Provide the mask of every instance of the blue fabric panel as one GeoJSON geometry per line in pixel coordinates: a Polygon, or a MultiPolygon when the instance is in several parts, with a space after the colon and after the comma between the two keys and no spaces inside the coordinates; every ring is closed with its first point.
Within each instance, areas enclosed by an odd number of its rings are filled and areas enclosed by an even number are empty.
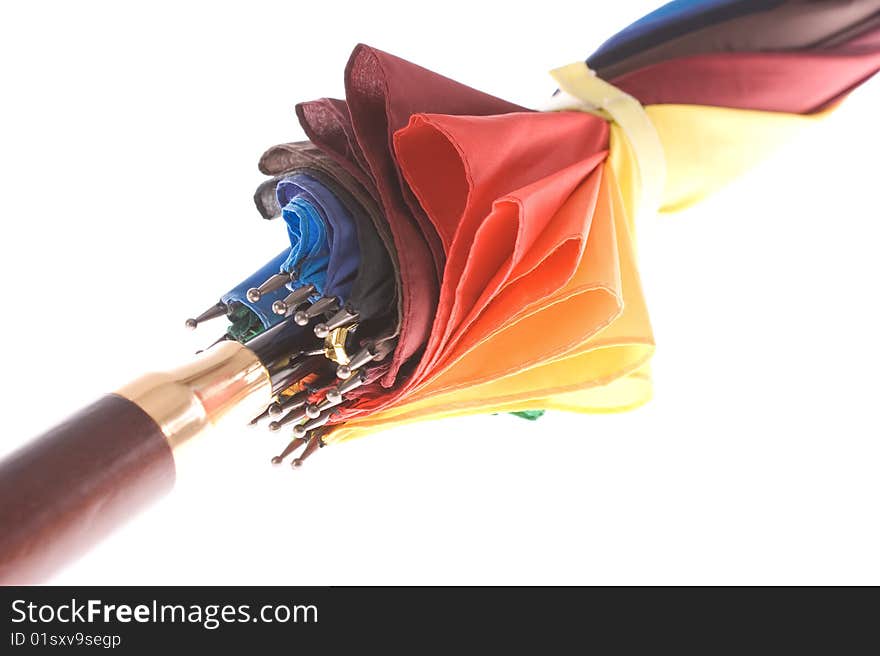
{"type": "Polygon", "coordinates": [[[291,256],[287,265],[294,266],[297,261],[303,261],[299,284],[314,283],[322,295],[336,297],[343,301],[347,300],[360,263],[360,257],[355,220],[329,188],[307,174],[296,174],[279,182],[276,192],[279,203],[283,208],[282,216],[287,223],[292,245],[291,256]],[[313,229],[316,218],[322,220],[325,240],[322,248],[310,255],[303,253],[317,247],[310,243],[304,231],[313,229]]]}
{"type": "Polygon", "coordinates": [[[703,27],[726,20],[758,11],[770,9],[780,4],[785,0],[675,0],[664,5],[625,28],[604,42],[595,53],[586,60],[592,69],[599,69],[621,60],[637,52],[703,27]]]}

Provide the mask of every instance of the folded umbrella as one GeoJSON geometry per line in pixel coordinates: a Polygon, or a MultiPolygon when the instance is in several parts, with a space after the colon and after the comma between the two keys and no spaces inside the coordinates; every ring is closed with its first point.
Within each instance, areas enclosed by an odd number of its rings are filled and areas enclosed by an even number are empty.
{"type": "MultiPolygon", "coordinates": [[[[551,72],[560,90],[539,113],[479,92],[366,45],[355,48],[345,72],[346,100],[323,99],[298,105],[297,114],[312,144],[281,144],[264,153],[260,169],[270,177],[254,196],[263,217],[283,217],[291,245],[191,323],[225,315],[232,319],[229,336],[193,363],[172,372],[148,375],[89,407],[0,466],[0,495],[18,501],[0,507],[0,581],[38,580],[169,484],[173,450],[221,420],[271,417],[270,430],[292,425],[293,439],[272,462],[296,453],[295,466],[323,446],[407,422],[479,412],[527,412],[539,408],[584,412],[618,411],[638,406],[651,397],[650,360],[655,345],[637,268],[635,222],[697,201],[754,164],[772,148],[833,110],[834,104],[879,67],[875,23],[865,13],[805,49],[806,37],[783,51],[692,52],[630,68],[608,83],[580,62],[551,72]],[[822,79],[801,81],[811,69],[822,79]]],[[[710,26],[732,25],[787,2],[675,2],[617,36],[603,48],[607,66],[710,26]]]]}

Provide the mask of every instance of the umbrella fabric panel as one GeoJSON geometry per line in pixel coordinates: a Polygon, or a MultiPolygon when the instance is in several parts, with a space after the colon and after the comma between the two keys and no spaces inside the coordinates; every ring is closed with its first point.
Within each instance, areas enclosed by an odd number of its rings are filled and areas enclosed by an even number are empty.
{"type": "Polygon", "coordinates": [[[290,198],[294,195],[305,200],[316,209],[327,230],[329,253],[326,268],[327,274],[321,292],[324,296],[341,298],[344,302],[348,299],[353,281],[359,267],[361,258],[354,218],[330,190],[319,181],[303,173],[297,173],[279,182],[276,193],[280,197],[290,198]]]}
{"type": "Polygon", "coordinates": [[[291,247],[289,255],[282,268],[285,272],[297,272],[297,286],[313,284],[320,295],[324,290],[329,259],[329,243],[328,228],[318,210],[311,202],[296,193],[296,187],[282,184],[277,191],[279,195],[279,203],[282,207],[282,217],[287,226],[291,247]]]}
{"type": "Polygon", "coordinates": [[[761,11],[767,11],[784,4],[786,0],[679,0],[666,4],[627,27],[603,43],[586,62],[595,70],[602,69],[644,50],[700,29],[761,11]]]}
{"type": "Polygon", "coordinates": [[[378,204],[379,198],[374,179],[355,135],[350,113],[346,101],[332,98],[324,98],[301,103],[296,106],[296,115],[310,142],[331,158],[362,184],[378,204]]]}
{"type": "MultiPolygon", "coordinates": [[[[667,165],[667,174],[661,211],[674,212],[696,203],[741,175],[805,130],[828,117],[832,110],[810,115],[802,115],[686,105],[657,105],[647,107],[646,110],[662,142],[667,165]]],[[[629,150],[626,139],[613,139],[610,159],[624,195],[632,193],[638,188],[638,170],[628,166],[619,168],[615,164],[628,161],[616,150],[629,150]]],[[[612,136],[620,129],[613,125],[612,136]]],[[[626,199],[629,205],[635,202],[631,199],[626,199]]]]}
{"type": "Polygon", "coordinates": [[[340,426],[324,438],[328,445],[366,436],[395,427],[420,422],[491,413],[514,413],[527,411],[537,406],[550,410],[587,414],[625,412],[639,407],[651,400],[652,390],[649,367],[645,365],[602,386],[558,395],[548,398],[500,404],[489,410],[481,408],[449,409],[437,409],[429,414],[414,413],[373,421],[384,414],[340,426]],[[620,405],[622,399],[633,399],[632,405],[620,405]]]}
{"type": "Polygon", "coordinates": [[[675,38],[666,40],[651,47],[643,47],[615,63],[596,67],[593,58],[587,60],[604,79],[612,79],[646,66],[681,57],[709,53],[779,51],[819,49],[836,42],[853,30],[862,31],[866,23],[880,11],[880,0],[825,0],[821,2],[806,2],[795,0],[779,3],[715,23],[699,26],[675,38]]]}
{"type": "Polygon", "coordinates": [[[855,26],[828,39],[818,46],[817,49],[832,49],[844,45],[853,52],[864,49],[876,50],[880,45],[880,11],[876,15],[860,24],[855,26]]]}
{"type": "Polygon", "coordinates": [[[614,85],[637,98],[644,105],[669,104],[707,105],[732,108],[805,114],[822,110],[853,88],[875,74],[880,67],[880,51],[849,53],[843,47],[832,50],[803,53],[734,53],[699,55],[674,59],[651,65],[611,80],[614,85]]]}

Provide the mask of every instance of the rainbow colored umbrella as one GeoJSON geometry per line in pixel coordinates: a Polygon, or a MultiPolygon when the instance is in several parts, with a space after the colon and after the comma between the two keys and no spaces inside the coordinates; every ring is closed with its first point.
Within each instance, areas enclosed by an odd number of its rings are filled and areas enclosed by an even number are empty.
{"type": "Polygon", "coordinates": [[[553,410],[606,413],[640,406],[651,397],[650,361],[655,345],[639,275],[635,239],[638,222],[696,203],[750,167],[773,149],[833,111],[842,98],[880,69],[880,1],[820,2],[680,1],[670,3],[608,40],[592,58],[550,72],[559,89],[539,112],[508,103],[366,45],[356,46],[344,73],[345,98],[303,102],[295,110],[310,142],[280,144],[264,152],[259,169],[268,176],[254,196],[259,213],[284,225],[285,248],[187,325],[226,316],[227,332],[194,363],[172,373],[148,375],[99,401],[0,464],[0,496],[16,501],[0,507],[0,582],[37,580],[171,484],[174,449],[221,419],[270,420],[270,429],[293,427],[293,439],[272,462],[296,453],[295,466],[319,448],[399,424],[471,413],[553,410]]]}

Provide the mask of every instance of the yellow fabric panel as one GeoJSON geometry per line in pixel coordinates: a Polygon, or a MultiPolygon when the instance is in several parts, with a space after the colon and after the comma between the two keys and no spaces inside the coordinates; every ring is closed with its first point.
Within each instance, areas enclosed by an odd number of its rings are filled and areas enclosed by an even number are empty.
{"type": "MultiPolygon", "coordinates": [[[[832,110],[810,115],[805,115],[686,105],[656,105],[645,108],[655,126],[664,148],[667,177],[660,211],[673,212],[698,202],[754,166],[773,151],[799,134],[806,128],[827,117],[832,110]]],[[[612,158],[616,163],[615,170],[628,167],[626,158],[612,158]]]]}

